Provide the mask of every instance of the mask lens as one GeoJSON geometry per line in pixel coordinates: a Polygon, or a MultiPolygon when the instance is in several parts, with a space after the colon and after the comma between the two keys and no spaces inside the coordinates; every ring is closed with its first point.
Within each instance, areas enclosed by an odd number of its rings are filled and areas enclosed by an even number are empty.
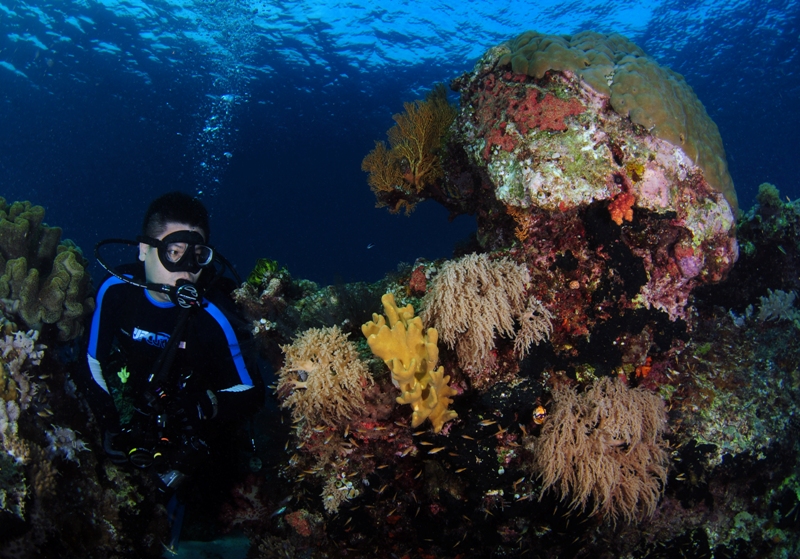
{"type": "Polygon", "coordinates": [[[195,245],[195,257],[198,265],[202,267],[210,264],[213,258],[213,249],[207,246],[203,245],[195,245]]]}
{"type": "Polygon", "coordinates": [[[172,232],[161,240],[145,236],[138,237],[137,240],[157,248],[160,262],[169,272],[187,271],[191,273],[198,273],[200,269],[211,264],[214,258],[214,252],[212,247],[205,245],[202,236],[196,231],[182,231],[172,232]]]}
{"type": "Polygon", "coordinates": [[[166,245],[165,253],[167,258],[170,262],[175,263],[179,262],[183,257],[186,252],[187,247],[188,247],[187,243],[170,243],[166,245]]]}

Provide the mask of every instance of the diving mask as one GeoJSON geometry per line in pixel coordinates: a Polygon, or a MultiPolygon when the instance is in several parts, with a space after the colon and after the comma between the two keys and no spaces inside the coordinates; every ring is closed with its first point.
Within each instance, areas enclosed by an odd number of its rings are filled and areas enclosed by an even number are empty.
{"type": "Polygon", "coordinates": [[[161,240],[147,236],[137,236],[137,241],[157,248],[159,259],[164,268],[170,272],[188,272],[194,274],[198,273],[201,269],[211,264],[214,258],[214,249],[206,244],[201,234],[195,231],[181,230],[169,234],[161,240]]]}

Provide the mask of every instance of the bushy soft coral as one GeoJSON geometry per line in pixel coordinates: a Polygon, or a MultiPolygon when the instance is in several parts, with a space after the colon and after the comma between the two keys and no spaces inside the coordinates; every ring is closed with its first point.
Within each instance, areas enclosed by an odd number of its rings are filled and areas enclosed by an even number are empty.
{"type": "Polygon", "coordinates": [[[285,365],[278,373],[279,380],[277,390],[284,398],[282,406],[291,408],[295,420],[303,419],[313,424],[320,422],[331,425],[350,419],[364,404],[363,392],[367,385],[373,383],[366,364],[359,358],[357,348],[337,326],[327,328],[306,330],[290,345],[282,347],[285,355],[285,365]]]}

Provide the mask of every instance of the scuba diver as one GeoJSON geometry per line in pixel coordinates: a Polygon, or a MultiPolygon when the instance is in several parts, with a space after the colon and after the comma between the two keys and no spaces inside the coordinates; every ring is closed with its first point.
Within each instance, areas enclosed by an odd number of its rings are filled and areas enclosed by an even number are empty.
{"type": "Polygon", "coordinates": [[[235,272],[227,261],[209,245],[209,213],[200,201],[177,191],[155,199],[146,212],[141,235],[134,241],[111,239],[98,243],[96,250],[98,261],[109,273],[97,292],[97,303],[88,337],[85,396],[103,431],[104,451],[113,462],[151,470],[162,491],[170,498],[170,505],[177,510],[171,546],[177,542],[182,514],[178,492],[203,464],[209,465],[215,442],[229,440],[233,425],[253,414],[264,403],[264,385],[256,363],[243,354],[241,343],[245,331],[228,294],[234,285],[215,268],[217,262],[235,272]],[[100,246],[119,243],[138,246],[138,263],[111,269],[100,256],[100,246]]]}

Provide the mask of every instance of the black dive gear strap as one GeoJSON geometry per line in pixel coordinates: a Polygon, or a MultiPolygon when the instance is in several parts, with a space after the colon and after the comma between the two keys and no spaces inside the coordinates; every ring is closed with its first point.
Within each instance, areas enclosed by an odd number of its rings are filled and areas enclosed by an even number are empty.
{"type": "Polygon", "coordinates": [[[214,250],[212,246],[206,245],[202,235],[196,231],[186,230],[181,230],[168,234],[162,240],[147,236],[138,236],[136,240],[156,248],[162,265],[170,272],[179,272],[184,271],[195,274],[212,262],[214,257],[214,250]]]}
{"type": "Polygon", "coordinates": [[[198,310],[198,306],[188,306],[182,308],[170,337],[155,363],[136,408],[140,416],[135,426],[137,443],[128,453],[128,459],[134,466],[142,469],[157,466],[157,474],[167,489],[174,489],[180,484],[170,482],[162,477],[162,471],[182,476],[180,482],[185,479],[187,471],[192,469],[191,464],[199,454],[207,453],[208,449],[204,440],[194,435],[178,432],[172,424],[174,418],[169,417],[168,406],[179,390],[177,377],[179,373],[173,368],[176,352],[190,319],[198,310]]]}

